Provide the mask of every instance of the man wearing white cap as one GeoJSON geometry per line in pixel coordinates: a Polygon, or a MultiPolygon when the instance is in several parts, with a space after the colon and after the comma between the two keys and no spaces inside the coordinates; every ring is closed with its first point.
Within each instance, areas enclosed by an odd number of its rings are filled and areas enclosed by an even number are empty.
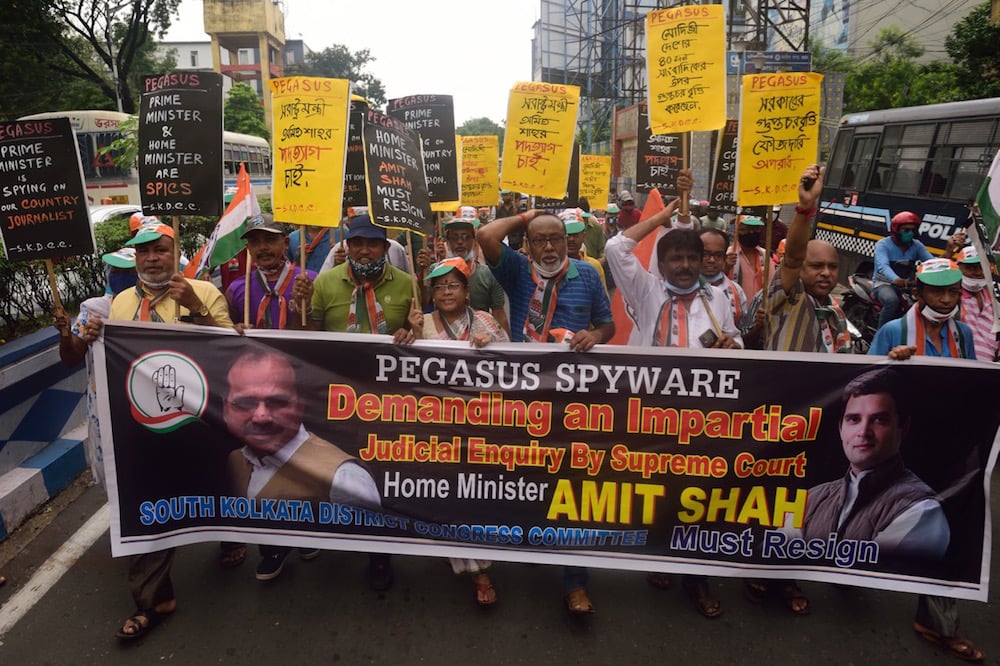
{"type": "Polygon", "coordinates": [[[997,334],[992,332],[992,328],[995,320],[992,295],[986,287],[988,282],[985,276],[980,258],[975,247],[970,245],[962,248],[958,253],[957,262],[962,275],[961,320],[969,326],[973,333],[976,358],[983,361],[992,362],[997,360],[998,348],[997,334]]]}
{"type": "MultiPolygon", "coordinates": [[[[885,323],[877,332],[868,353],[901,361],[916,355],[954,358],[977,359],[971,328],[957,319],[962,292],[962,272],[954,262],[945,258],[933,258],[918,265],[914,291],[917,301],[902,317],[885,323]]],[[[957,602],[954,598],[919,595],[916,615],[913,625],[915,632],[929,642],[966,661],[982,661],[986,654],[969,640],[958,635],[959,615],[957,602]]]]}

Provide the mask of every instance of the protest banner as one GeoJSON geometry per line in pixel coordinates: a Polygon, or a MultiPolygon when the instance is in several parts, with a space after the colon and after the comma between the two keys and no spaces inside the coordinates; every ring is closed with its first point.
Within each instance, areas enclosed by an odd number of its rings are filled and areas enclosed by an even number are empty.
{"type": "Polygon", "coordinates": [[[78,145],[68,118],[0,122],[0,233],[7,259],[11,261],[24,261],[94,254],[95,244],[89,214],[78,145]]]}
{"type": "Polygon", "coordinates": [[[740,128],[737,159],[736,198],[739,206],[772,205],[797,202],[799,176],[806,166],[815,162],[818,156],[822,74],[798,72],[747,75],[743,76],[739,124],[740,128]]]}
{"type": "Polygon", "coordinates": [[[650,129],[654,135],[719,129],[725,124],[726,74],[726,43],[724,10],[722,4],[704,4],[649,11],[646,15],[647,67],[649,86],[650,129]]]}
{"type": "Polygon", "coordinates": [[[504,344],[475,350],[460,342],[418,341],[414,346],[394,346],[387,336],[252,330],[242,337],[230,331],[108,321],[96,363],[115,555],[141,553],[176,545],[224,539],[314,547],[746,577],[786,577],[985,600],[988,590],[990,513],[987,493],[1000,419],[991,402],[1000,386],[1000,368],[991,364],[920,357],[900,364],[859,356],[600,346],[582,356],[561,346],[504,344]],[[889,372],[896,383],[878,393],[885,435],[858,451],[852,434],[863,391],[842,405],[842,391],[872,371],[889,372]],[[845,534],[827,525],[839,508],[827,500],[830,488],[844,488],[849,459],[852,466],[871,461],[872,483],[852,510],[868,517],[845,534]],[[917,500],[941,518],[935,530],[915,542],[879,531],[917,500]],[[285,448],[286,461],[262,489],[249,491],[249,456],[285,448]],[[358,464],[378,493],[348,496],[330,480],[342,464],[358,464]],[[944,393],[967,410],[963,419],[941,418],[944,393]],[[270,425],[265,431],[252,425],[266,411],[270,425]]]}
{"type": "Polygon", "coordinates": [[[367,101],[356,95],[352,95],[350,105],[344,187],[344,207],[368,206],[365,172],[363,136],[363,129],[365,116],[369,107],[367,101]]]}
{"type": "Polygon", "coordinates": [[[411,231],[424,235],[432,235],[434,231],[434,221],[428,197],[424,173],[420,137],[397,120],[369,108],[363,133],[367,183],[369,189],[370,215],[373,223],[385,227],[411,231]]]}
{"type": "Polygon", "coordinates": [[[461,141],[461,201],[467,205],[484,207],[497,205],[499,176],[499,136],[462,136],[461,141]]]}
{"type": "Polygon", "coordinates": [[[553,199],[563,199],[567,194],[579,106],[580,90],[578,86],[537,82],[519,82],[514,85],[509,96],[505,136],[502,157],[501,188],[553,199]]]}
{"type": "Polygon", "coordinates": [[[219,216],[223,210],[223,156],[222,75],[214,72],[174,72],[143,77],[138,126],[138,173],[143,213],[147,215],[190,215],[219,216]]]}
{"type": "Polygon", "coordinates": [[[724,128],[717,134],[715,157],[710,192],[709,204],[720,212],[735,214],[737,210],[734,188],[736,172],[736,158],[739,121],[735,120],[728,120],[724,128]]]}
{"type": "Polygon", "coordinates": [[[422,148],[428,198],[431,203],[449,202],[448,209],[453,210],[458,204],[460,187],[458,172],[453,98],[449,95],[437,95],[425,94],[387,100],[387,115],[397,120],[420,136],[422,148]]]}
{"type": "Polygon", "coordinates": [[[552,211],[564,209],[570,207],[576,208],[579,199],[580,161],[580,145],[574,142],[569,172],[569,177],[565,194],[561,197],[554,197],[536,196],[533,201],[533,208],[552,211]]]}
{"type": "Polygon", "coordinates": [[[683,166],[683,157],[685,153],[685,142],[690,142],[690,133],[653,134],[649,125],[649,118],[646,103],[639,106],[638,124],[637,155],[635,191],[649,192],[656,188],[664,196],[674,196],[678,194],[676,182],[678,174],[683,166]]]}
{"type": "Polygon", "coordinates": [[[612,175],[612,157],[603,155],[580,155],[580,168],[579,191],[581,197],[586,197],[591,204],[593,209],[603,209],[609,199],[609,186],[612,175]]]}
{"type": "Polygon", "coordinates": [[[274,136],[272,198],[272,210],[276,221],[309,226],[337,227],[341,222],[347,153],[348,121],[351,100],[350,80],[296,76],[268,80],[272,95],[272,124],[274,136]]]}

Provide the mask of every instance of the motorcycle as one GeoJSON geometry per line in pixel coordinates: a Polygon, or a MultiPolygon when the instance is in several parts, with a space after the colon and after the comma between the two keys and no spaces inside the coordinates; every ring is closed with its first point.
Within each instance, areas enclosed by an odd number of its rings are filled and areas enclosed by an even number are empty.
{"type": "MultiPolygon", "coordinates": [[[[848,323],[848,328],[851,333],[856,353],[866,353],[878,329],[879,318],[883,305],[874,294],[873,262],[867,261],[861,263],[855,273],[848,277],[848,290],[842,298],[841,306],[848,323]]],[[[912,279],[915,273],[915,267],[913,261],[897,261],[890,264],[896,274],[907,280],[907,287],[900,290],[900,315],[904,314],[914,302],[912,294],[912,279]]]]}

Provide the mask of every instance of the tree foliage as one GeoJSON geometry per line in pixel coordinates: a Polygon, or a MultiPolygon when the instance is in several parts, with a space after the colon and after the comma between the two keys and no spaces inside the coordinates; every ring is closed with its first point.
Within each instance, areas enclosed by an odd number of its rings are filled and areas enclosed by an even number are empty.
{"type": "Polygon", "coordinates": [[[300,75],[346,79],[353,81],[352,92],[366,98],[373,109],[384,108],[386,101],[385,89],[381,81],[372,74],[366,71],[366,66],[375,61],[367,48],[352,53],[348,48],[342,45],[334,45],[319,52],[308,53],[303,64],[288,68],[286,75],[300,75]]]}
{"type": "Polygon", "coordinates": [[[269,140],[270,136],[265,117],[264,108],[255,90],[249,85],[245,83],[236,83],[229,90],[224,106],[224,128],[229,131],[253,135],[269,140]]]}
{"type": "Polygon", "coordinates": [[[33,112],[77,108],[115,109],[120,97],[122,109],[130,114],[136,111],[140,78],[144,75],[165,71],[173,63],[156,60],[154,37],[162,36],[176,14],[180,0],[5,0],[0,6],[0,22],[3,26],[4,62],[0,69],[0,97],[14,96],[3,101],[4,116],[13,117],[33,112]]]}
{"type": "Polygon", "coordinates": [[[488,118],[483,117],[468,120],[456,128],[456,134],[463,136],[485,136],[496,135],[499,139],[499,143],[502,149],[504,138],[504,128],[488,118]]]}
{"type": "Polygon", "coordinates": [[[951,33],[945,40],[945,47],[956,67],[956,86],[963,91],[965,99],[983,98],[1000,96],[1000,25],[990,23],[990,3],[986,2],[976,7],[965,17],[956,23],[951,33]]]}

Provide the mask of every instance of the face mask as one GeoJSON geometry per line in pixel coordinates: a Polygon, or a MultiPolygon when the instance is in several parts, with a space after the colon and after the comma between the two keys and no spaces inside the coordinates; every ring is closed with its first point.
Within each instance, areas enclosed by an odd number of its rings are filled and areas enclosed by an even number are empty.
{"type": "Polygon", "coordinates": [[[957,315],[959,311],[959,307],[955,306],[952,310],[947,313],[941,313],[934,310],[929,306],[925,305],[921,311],[921,315],[928,320],[937,323],[943,323],[957,315]]]}
{"type": "Polygon", "coordinates": [[[971,292],[978,292],[985,288],[987,284],[986,278],[975,278],[962,276],[962,284],[963,288],[971,292]]]}
{"type": "Polygon", "coordinates": [[[748,233],[738,235],[738,240],[741,246],[751,248],[759,245],[760,239],[760,233],[748,233]]]}
{"type": "Polygon", "coordinates": [[[113,294],[117,294],[136,285],[137,279],[136,273],[122,272],[116,272],[110,274],[108,278],[108,284],[113,294]]]}
{"type": "Polygon", "coordinates": [[[347,259],[352,272],[358,279],[367,279],[379,275],[384,271],[386,263],[386,256],[384,256],[377,261],[367,264],[361,264],[357,263],[349,257],[347,259]]]}
{"type": "Polygon", "coordinates": [[[556,275],[563,270],[569,261],[567,256],[562,263],[556,268],[552,270],[548,270],[533,260],[531,263],[536,273],[547,279],[548,279],[556,275]]]}
{"type": "Polygon", "coordinates": [[[671,293],[679,295],[688,295],[698,290],[701,286],[697,280],[689,287],[683,289],[672,284],[668,280],[664,279],[663,282],[664,288],[671,293]]]}
{"type": "Polygon", "coordinates": [[[901,243],[908,244],[912,242],[914,238],[914,231],[903,231],[898,234],[898,237],[901,243]]]}

